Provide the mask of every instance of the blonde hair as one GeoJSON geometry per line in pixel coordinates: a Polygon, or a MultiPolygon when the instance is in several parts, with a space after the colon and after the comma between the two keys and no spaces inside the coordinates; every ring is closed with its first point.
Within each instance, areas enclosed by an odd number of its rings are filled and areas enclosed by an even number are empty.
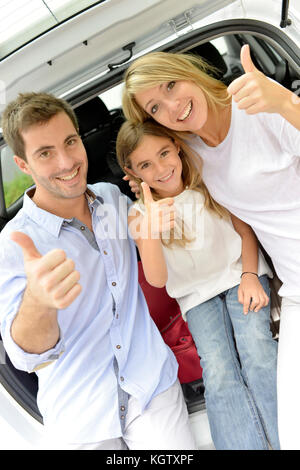
{"type": "Polygon", "coordinates": [[[149,89],[166,82],[180,80],[191,81],[200,87],[205,96],[209,108],[215,110],[219,106],[223,107],[230,104],[230,97],[227,92],[227,88],[225,84],[211,76],[216,69],[208,64],[201,58],[190,54],[159,52],[153,52],[139,58],[130,65],[125,74],[122,101],[123,112],[126,118],[135,122],[142,122],[149,118],[149,116],[136,101],[135,97],[136,93],[149,89]]]}
{"type": "MultiPolygon", "coordinates": [[[[138,184],[140,193],[140,199],[143,203],[143,193],[141,185],[142,181],[140,178],[134,177],[126,171],[126,167],[130,169],[132,166],[130,157],[133,151],[136,150],[145,136],[164,137],[179,145],[180,149],[179,155],[182,162],[182,174],[183,186],[189,189],[198,191],[202,193],[204,197],[204,207],[222,218],[228,216],[228,211],[214,200],[210,194],[202,179],[202,160],[180,136],[175,132],[151,120],[148,120],[142,123],[136,123],[131,121],[127,121],[122,124],[117,137],[116,146],[116,151],[118,162],[125,173],[138,184]]],[[[165,245],[175,244],[183,246],[191,240],[186,237],[183,226],[182,239],[176,239],[174,236],[174,230],[171,230],[169,240],[161,239],[165,245]]],[[[158,200],[162,198],[155,190],[151,188],[152,196],[154,200],[158,200]]]]}

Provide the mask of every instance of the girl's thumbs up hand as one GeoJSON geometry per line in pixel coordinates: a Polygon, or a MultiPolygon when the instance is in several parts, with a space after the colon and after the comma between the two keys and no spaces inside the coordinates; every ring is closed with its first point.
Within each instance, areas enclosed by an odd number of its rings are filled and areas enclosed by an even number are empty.
{"type": "Polygon", "coordinates": [[[287,99],[289,99],[289,91],[275,82],[270,80],[261,72],[256,68],[251,58],[249,45],[244,45],[241,49],[240,58],[245,74],[235,80],[228,86],[227,90],[237,104],[239,109],[244,110],[250,115],[262,112],[273,113],[282,113],[284,104],[287,99]]]}
{"type": "Polygon", "coordinates": [[[149,185],[144,182],[140,185],[142,186],[143,196],[146,211],[145,215],[143,219],[142,228],[143,232],[143,238],[158,238],[160,233],[170,231],[174,227],[175,213],[174,203],[174,199],[170,197],[154,201],[152,195],[149,185]]]}

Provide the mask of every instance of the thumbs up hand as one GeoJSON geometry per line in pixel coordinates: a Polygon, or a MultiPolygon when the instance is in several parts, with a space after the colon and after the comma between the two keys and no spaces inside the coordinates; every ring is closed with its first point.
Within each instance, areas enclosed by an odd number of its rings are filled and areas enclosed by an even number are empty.
{"type": "Polygon", "coordinates": [[[39,306],[51,309],[63,309],[69,306],[81,292],[81,286],[77,283],[81,275],[75,269],[75,264],[71,259],[67,259],[64,251],[60,249],[56,249],[49,252],[43,256],[39,253],[30,237],[22,232],[12,232],[11,239],[21,247],[24,259],[24,266],[27,277],[27,293],[39,306]]]}
{"type": "Polygon", "coordinates": [[[163,232],[170,231],[174,227],[175,215],[174,201],[171,197],[162,199],[154,202],[151,192],[150,188],[147,183],[144,182],[141,184],[142,188],[144,201],[146,212],[141,225],[141,232],[143,238],[159,238],[159,234],[163,232]]]}
{"type": "Polygon", "coordinates": [[[284,103],[288,96],[287,97],[288,90],[276,83],[270,80],[261,72],[256,68],[251,58],[249,45],[244,45],[241,49],[240,58],[245,74],[235,80],[228,86],[227,90],[237,104],[239,109],[245,110],[247,114],[255,114],[260,112],[275,113],[282,113],[284,103]]]}

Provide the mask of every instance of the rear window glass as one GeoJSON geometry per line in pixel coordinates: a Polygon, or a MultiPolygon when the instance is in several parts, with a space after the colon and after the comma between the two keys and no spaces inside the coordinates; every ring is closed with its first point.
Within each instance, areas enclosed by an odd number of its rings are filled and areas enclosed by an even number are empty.
{"type": "Polygon", "coordinates": [[[15,163],[13,159],[13,153],[8,147],[4,147],[1,151],[0,158],[1,156],[1,164],[3,187],[4,191],[5,203],[6,207],[10,206],[24,194],[24,191],[33,185],[33,179],[28,175],[23,173],[18,167],[15,163]]]}

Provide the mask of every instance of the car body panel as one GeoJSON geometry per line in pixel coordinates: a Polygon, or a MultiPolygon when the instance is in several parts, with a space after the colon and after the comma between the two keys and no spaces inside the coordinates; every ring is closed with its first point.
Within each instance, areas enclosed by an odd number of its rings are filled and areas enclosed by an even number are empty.
{"type": "MultiPolygon", "coordinates": [[[[118,63],[129,55],[121,49],[134,40],[134,58],[144,52],[192,31],[221,21],[236,19],[265,21],[266,17],[269,24],[279,27],[281,16],[281,2],[277,0],[266,0],[262,3],[258,0],[208,0],[177,2],[170,0],[146,0],[142,2],[134,2],[130,0],[108,0],[69,20],[37,38],[0,62],[0,77],[5,90],[5,97],[2,101],[8,102],[20,92],[31,90],[52,92],[59,96],[65,96],[69,90],[109,72],[108,63],[118,63]]],[[[299,7],[292,5],[288,13],[292,23],[283,30],[296,44],[300,44],[300,18],[299,7]]],[[[0,113],[4,105],[0,103],[0,113]]]]}

